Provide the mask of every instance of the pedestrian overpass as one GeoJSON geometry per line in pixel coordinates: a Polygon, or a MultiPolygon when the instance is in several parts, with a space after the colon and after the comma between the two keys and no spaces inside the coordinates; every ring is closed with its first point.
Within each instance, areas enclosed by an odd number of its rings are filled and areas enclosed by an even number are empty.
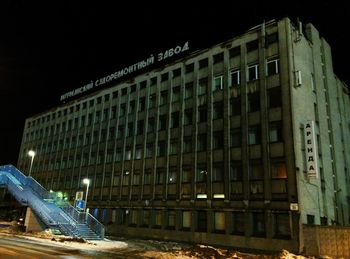
{"type": "Polygon", "coordinates": [[[47,228],[59,230],[62,233],[69,236],[91,240],[98,240],[103,239],[105,230],[103,225],[95,218],[91,214],[78,211],[75,207],[71,206],[69,202],[56,198],[54,193],[50,193],[39,184],[36,180],[29,176],[26,176],[15,167],[12,165],[7,165],[3,166],[0,166],[0,187],[6,188],[21,205],[29,207],[47,228]]]}

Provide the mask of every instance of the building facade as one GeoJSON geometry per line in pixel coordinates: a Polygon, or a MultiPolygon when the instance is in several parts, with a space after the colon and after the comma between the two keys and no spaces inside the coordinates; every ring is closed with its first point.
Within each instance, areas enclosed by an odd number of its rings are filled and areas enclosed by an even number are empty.
{"type": "Polygon", "coordinates": [[[304,27],[285,18],[254,27],[242,35],[140,75],[109,88],[70,101],[26,120],[17,168],[26,172],[30,166],[29,149],[36,152],[31,175],[46,188],[61,192],[72,201],[77,191],[85,191],[82,178],[91,179],[88,200],[89,211],[107,226],[107,233],[231,246],[235,247],[274,250],[284,248],[294,252],[302,249],[302,224],[349,225],[349,176],[350,146],[346,144],[350,138],[350,107],[349,90],[333,73],[330,47],[310,23],[304,27]]]}

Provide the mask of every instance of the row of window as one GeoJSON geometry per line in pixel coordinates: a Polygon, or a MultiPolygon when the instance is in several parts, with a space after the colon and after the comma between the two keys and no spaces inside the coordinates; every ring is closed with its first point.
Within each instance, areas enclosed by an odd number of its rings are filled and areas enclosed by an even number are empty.
{"type": "MultiPolygon", "coordinates": [[[[78,112],[82,109],[86,109],[88,105],[87,101],[70,107],[42,117],[28,123],[28,128],[37,125],[42,124],[51,120],[55,120],[57,113],[57,118],[78,112]]],[[[269,76],[279,73],[279,59],[267,60],[266,67],[266,75],[269,76]]],[[[247,67],[247,80],[250,81],[255,80],[259,78],[259,64],[254,64],[247,67]]],[[[240,85],[241,76],[240,73],[240,69],[236,70],[232,70],[229,85],[233,86],[236,85],[240,85]]],[[[213,90],[224,90],[223,75],[215,76],[214,78],[212,86],[213,90]]],[[[198,83],[198,95],[206,94],[208,83],[208,78],[201,78],[198,83]]],[[[184,97],[185,99],[192,98],[193,94],[193,82],[186,83],[184,97]]],[[[180,85],[172,88],[172,103],[180,100],[180,85]]],[[[168,91],[162,91],[160,95],[159,105],[165,105],[168,101],[168,91]]],[[[94,106],[102,103],[102,96],[96,97],[96,104],[94,99],[89,101],[89,107],[94,107],[94,106]]],[[[145,108],[145,97],[141,97],[139,101],[139,111],[143,111],[145,108]]],[[[150,96],[149,101],[149,108],[155,107],[155,103],[156,99],[155,94],[150,96]]],[[[135,109],[135,100],[130,102],[129,109],[129,113],[133,113],[135,109]]],[[[125,115],[126,111],[126,105],[122,103],[119,116],[125,115]]],[[[103,99],[105,103],[110,100],[110,94],[105,94],[103,99]]],[[[106,110],[102,115],[103,117],[107,118],[106,110]]],[[[112,95],[115,99],[118,94],[113,93],[112,95]]]]}
{"type": "Polygon", "coordinates": [[[262,212],[237,212],[209,211],[199,210],[195,211],[185,210],[171,210],[131,209],[117,209],[108,214],[106,209],[96,209],[92,210],[93,215],[98,218],[104,223],[123,225],[127,225],[130,227],[153,228],[162,228],[170,230],[203,232],[210,231],[214,233],[238,235],[244,235],[260,237],[266,237],[267,231],[267,221],[272,223],[272,234],[274,238],[291,239],[290,216],[288,213],[271,213],[271,220],[267,220],[268,215],[262,212]]]}
{"type": "MultiPolygon", "coordinates": [[[[109,109],[104,110],[101,118],[101,111],[97,111],[93,114],[92,112],[86,116],[84,115],[79,118],[78,117],[73,120],[69,120],[60,124],[53,125],[26,133],[25,140],[29,141],[72,130],[85,127],[108,119],[116,119],[116,107],[114,106],[109,109]]],[[[268,90],[268,107],[271,108],[280,107],[282,104],[280,87],[275,87],[268,90]]],[[[248,112],[255,112],[260,110],[260,92],[255,92],[248,95],[248,112]]],[[[223,101],[212,103],[212,116],[214,120],[223,118],[224,110],[224,105],[223,101]]],[[[237,97],[230,100],[230,116],[241,115],[241,97],[237,97]]],[[[180,116],[180,112],[178,111],[170,113],[169,128],[176,128],[181,125],[180,116]]],[[[120,138],[124,136],[124,128],[128,128],[125,136],[133,136],[134,123],[130,123],[126,126],[123,124],[118,127],[118,131],[117,138],[120,138]]],[[[183,126],[192,125],[194,116],[192,107],[189,109],[185,109],[183,115],[183,126]]],[[[208,119],[207,105],[198,106],[198,122],[206,122],[208,119]]],[[[167,126],[167,115],[165,114],[159,116],[158,130],[165,130],[167,126]]],[[[156,117],[149,117],[147,125],[147,132],[154,132],[155,130],[156,117]]],[[[136,134],[139,135],[144,133],[144,126],[145,128],[144,120],[139,120],[137,123],[136,134]]],[[[101,137],[104,138],[105,133],[101,131],[101,137]]],[[[110,130],[113,137],[112,128],[110,130]]]]}

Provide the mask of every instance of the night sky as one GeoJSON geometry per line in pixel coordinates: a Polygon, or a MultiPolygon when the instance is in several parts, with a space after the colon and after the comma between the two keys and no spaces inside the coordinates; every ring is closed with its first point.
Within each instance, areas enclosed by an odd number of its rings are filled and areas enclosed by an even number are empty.
{"type": "Polygon", "coordinates": [[[66,92],[82,86],[90,82],[145,59],[151,55],[189,41],[191,51],[202,49],[232,38],[263,22],[288,16],[294,21],[298,16],[303,23],[312,22],[321,34],[330,44],[333,50],[333,59],[336,74],[349,85],[350,78],[348,70],[349,52],[348,41],[348,9],[345,5],[346,1],[336,5],[336,1],[317,1],[313,3],[305,1],[279,1],[273,2],[263,1],[245,1],[240,5],[239,1],[217,0],[207,4],[202,1],[167,1],[140,1],[141,4],[134,1],[115,1],[113,5],[98,0],[94,5],[81,1],[59,1],[1,0],[0,5],[0,157],[0,164],[12,164],[16,165],[20,146],[25,118],[58,105],[60,96],[66,92]]]}

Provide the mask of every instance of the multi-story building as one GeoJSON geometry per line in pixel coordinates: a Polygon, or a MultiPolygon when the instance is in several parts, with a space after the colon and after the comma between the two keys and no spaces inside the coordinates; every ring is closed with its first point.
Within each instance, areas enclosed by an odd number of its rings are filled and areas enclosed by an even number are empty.
{"type": "Polygon", "coordinates": [[[302,224],[349,225],[349,178],[350,144],[350,106],[349,89],[333,73],[330,46],[319,34],[312,24],[294,24],[287,18],[254,27],[241,35],[207,49],[190,54],[181,59],[136,76],[116,85],[70,101],[26,120],[18,163],[20,170],[28,171],[31,160],[26,153],[33,148],[36,152],[31,175],[46,188],[61,192],[72,201],[76,192],[85,190],[82,179],[88,177],[91,181],[88,199],[89,211],[106,225],[108,233],[121,233],[142,237],[158,238],[270,250],[284,248],[298,252],[302,233],[302,224]]]}

